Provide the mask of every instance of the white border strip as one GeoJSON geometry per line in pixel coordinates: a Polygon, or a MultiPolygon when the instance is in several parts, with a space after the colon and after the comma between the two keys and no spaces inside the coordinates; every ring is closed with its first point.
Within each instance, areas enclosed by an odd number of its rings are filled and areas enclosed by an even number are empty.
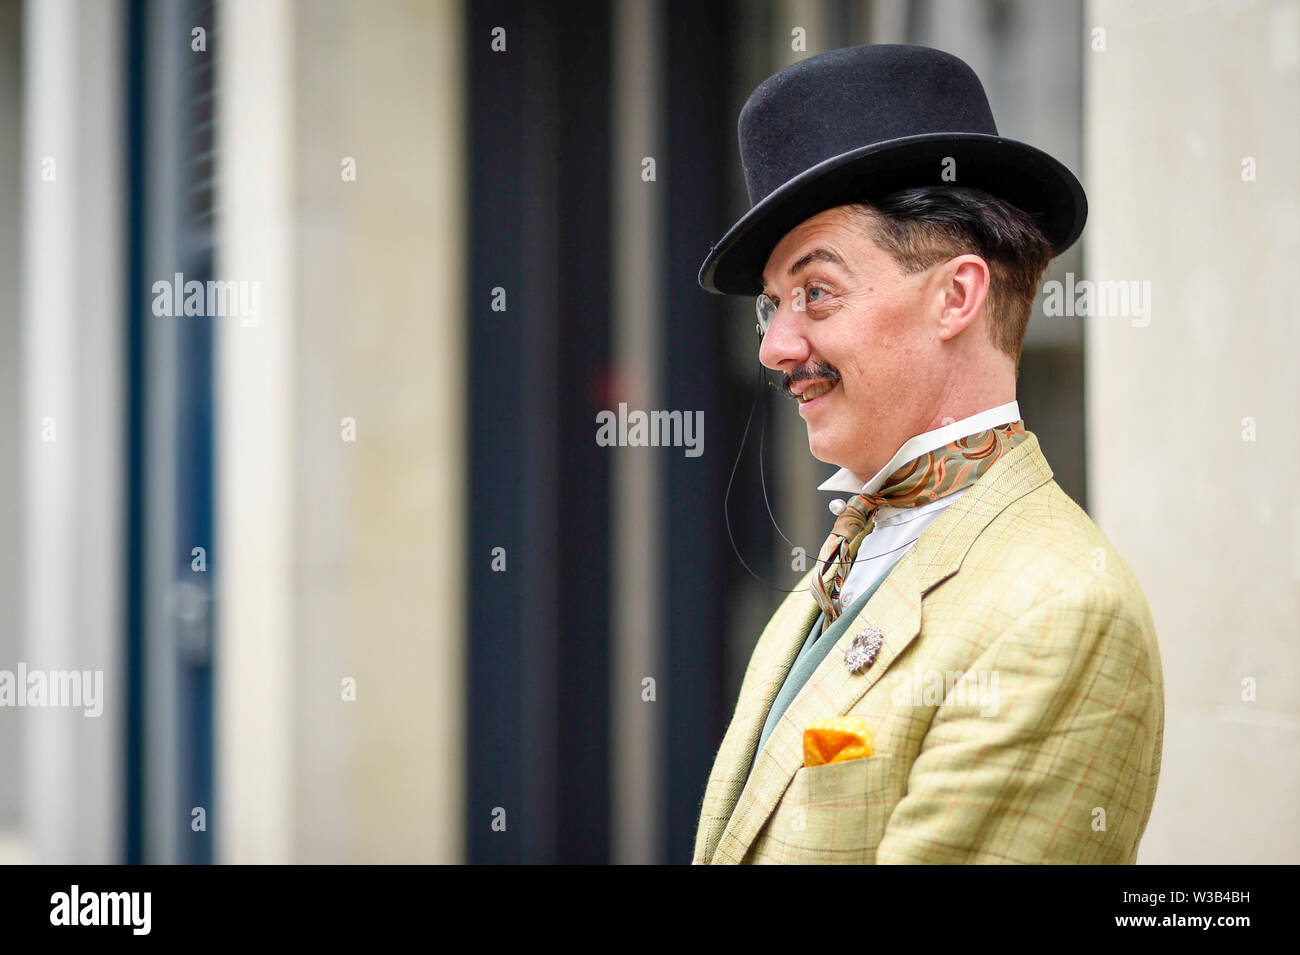
{"type": "Polygon", "coordinates": [[[217,323],[217,584],[216,697],[217,861],[224,863],[285,863],[293,860],[292,789],[292,641],[293,321],[292,165],[293,153],[294,27],[291,4],[283,0],[230,0],[219,5],[218,150],[219,213],[218,274],[261,283],[261,317],[255,326],[230,321],[217,323]]]}

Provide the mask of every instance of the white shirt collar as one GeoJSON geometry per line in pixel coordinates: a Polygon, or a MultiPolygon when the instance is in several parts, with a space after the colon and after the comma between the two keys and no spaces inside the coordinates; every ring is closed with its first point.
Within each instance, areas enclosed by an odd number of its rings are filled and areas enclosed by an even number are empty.
{"type": "Polygon", "coordinates": [[[883,485],[888,476],[907,462],[956,440],[1010,422],[1020,420],[1018,401],[1014,401],[986,410],[908,439],[885,465],[867,482],[843,467],[819,486],[818,490],[843,492],[855,494],[863,492],[863,485],[867,484],[866,493],[874,493],[883,485]]]}

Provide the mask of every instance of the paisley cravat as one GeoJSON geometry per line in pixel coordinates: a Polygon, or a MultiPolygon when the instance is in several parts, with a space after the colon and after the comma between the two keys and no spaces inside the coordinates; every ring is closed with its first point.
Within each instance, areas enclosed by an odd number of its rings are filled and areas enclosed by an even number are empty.
{"type": "Polygon", "coordinates": [[[860,493],[847,502],[838,499],[830,504],[837,517],[831,532],[819,554],[819,573],[812,576],[812,593],[826,616],[827,627],[841,612],[839,596],[846,577],[862,541],[874,528],[874,515],[880,506],[903,508],[925,505],[975,483],[998,458],[1028,437],[1022,419],[956,440],[909,462],[892,473],[876,493],[860,493]]]}

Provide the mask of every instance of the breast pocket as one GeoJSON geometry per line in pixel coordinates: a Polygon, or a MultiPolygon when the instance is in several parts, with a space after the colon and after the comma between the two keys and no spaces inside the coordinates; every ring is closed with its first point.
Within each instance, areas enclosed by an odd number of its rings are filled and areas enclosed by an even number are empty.
{"type": "Polygon", "coordinates": [[[901,795],[902,781],[895,778],[895,758],[887,753],[869,757],[799,769],[752,848],[752,862],[791,864],[866,864],[874,862],[875,851],[883,834],[886,821],[901,795]]]}

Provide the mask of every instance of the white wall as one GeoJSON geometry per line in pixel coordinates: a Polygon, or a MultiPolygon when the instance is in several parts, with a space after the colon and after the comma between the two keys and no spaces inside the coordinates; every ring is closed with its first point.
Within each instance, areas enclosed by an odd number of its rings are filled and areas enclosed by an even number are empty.
{"type": "Polygon", "coordinates": [[[219,534],[224,561],[219,602],[219,704],[220,858],[225,861],[372,862],[455,862],[463,856],[465,479],[464,174],[461,161],[464,45],[458,4],[396,0],[362,4],[226,2],[222,10],[221,275],[262,282],[262,319],[258,327],[222,326],[220,352],[219,534]],[[342,158],[356,159],[357,181],[341,180],[342,158]],[[356,680],[356,702],[341,700],[342,679],[356,680]],[[356,442],[342,440],[343,418],[355,419],[356,442]]]}
{"type": "Polygon", "coordinates": [[[1088,279],[1151,281],[1151,322],[1115,317],[1086,319],[1089,479],[1093,515],[1147,592],[1158,630],[1166,680],[1164,768],[1140,860],[1146,863],[1295,863],[1300,860],[1300,627],[1297,616],[1300,576],[1300,375],[1300,327],[1292,300],[1300,248],[1300,135],[1300,5],[1294,0],[1237,4],[1130,3],[1092,0],[1084,30],[1104,29],[1106,50],[1086,53],[1086,181],[1092,213],[1085,235],[1088,279]],[[1242,181],[1243,157],[1257,162],[1257,181],[1242,181]],[[1247,679],[1256,686],[1254,701],[1242,700],[1247,679]],[[1247,418],[1254,421],[1255,440],[1243,439],[1247,418]]]}
{"type": "Polygon", "coordinates": [[[19,178],[23,194],[22,393],[18,447],[23,466],[23,642],[20,660],[33,670],[103,670],[105,705],[101,716],[89,719],[76,709],[23,710],[21,849],[39,863],[101,863],[119,861],[122,845],[120,797],[125,683],[122,670],[122,375],[123,309],[121,228],[120,11],[118,3],[79,4],[69,0],[27,3],[23,12],[23,155],[19,178]],[[41,178],[46,157],[54,159],[52,181],[41,178]]]}

